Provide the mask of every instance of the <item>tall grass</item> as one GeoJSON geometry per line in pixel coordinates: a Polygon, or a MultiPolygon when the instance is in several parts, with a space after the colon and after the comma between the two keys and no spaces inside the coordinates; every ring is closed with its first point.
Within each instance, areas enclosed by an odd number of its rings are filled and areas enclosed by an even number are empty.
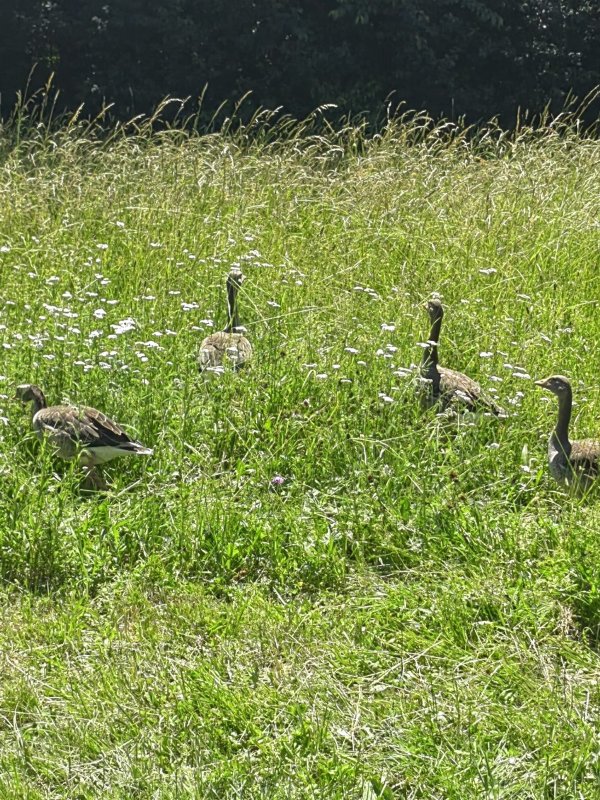
{"type": "Polygon", "coordinates": [[[574,436],[597,433],[600,401],[597,377],[600,149],[597,140],[581,133],[572,114],[505,134],[492,125],[479,133],[409,114],[370,137],[362,126],[328,127],[319,114],[301,124],[263,112],[245,126],[232,119],[203,135],[193,125],[157,130],[156,120],[137,120],[112,132],[74,117],[57,125],[21,117],[2,131],[0,197],[0,571],[4,584],[0,641],[0,798],[62,797],[595,798],[598,790],[600,555],[598,506],[561,495],[546,474],[546,439],[557,412],[552,401],[534,390],[531,379],[559,371],[572,377],[576,400],[574,436]],[[102,408],[155,450],[154,458],[110,465],[108,493],[80,494],[78,469],[58,463],[31,435],[28,414],[11,400],[16,383],[40,382],[52,403],[68,399],[102,408]],[[478,379],[511,413],[506,421],[464,419],[452,428],[417,408],[413,372],[428,332],[423,300],[439,292],[447,305],[440,358],[478,379]],[[195,365],[199,341],[225,322],[224,279],[231,263],[240,263],[246,275],[240,310],[257,356],[240,374],[200,375],[195,365]]]}

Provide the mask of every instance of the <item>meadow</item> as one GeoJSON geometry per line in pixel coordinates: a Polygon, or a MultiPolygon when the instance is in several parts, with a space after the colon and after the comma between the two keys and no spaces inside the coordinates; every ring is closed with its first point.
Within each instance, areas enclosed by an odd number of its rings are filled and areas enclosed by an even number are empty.
{"type": "Polygon", "coordinates": [[[573,437],[600,436],[598,360],[600,265],[600,145],[568,120],[505,133],[491,126],[479,135],[418,116],[391,122],[375,137],[357,125],[330,129],[318,122],[272,124],[267,117],[202,135],[137,123],[102,136],[82,122],[4,127],[0,143],[0,799],[324,798],[328,800],[600,798],[600,505],[561,493],[547,473],[546,442],[556,416],[555,398],[533,387],[533,380],[558,372],[573,379],[573,437]],[[152,458],[117,461],[106,468],[109,492],[81,493],[77,467],[58,462],[32,435],[29,411],[12,399],[17,383],[39,382],[52,404],[67,399],[101,408],[154,450],[152,458]],[[421,410],[415,399],[415,372],[429,328],[423,304],[435,292],[447,308],[440,348],[441,363],[470,373],[509,411],[507,420],[462,417],[453,425],[421,410]],[[199,374],[196,361],[200,339],[225,325],[225,278],[232,263],[245,271],[239,309],[256,357],[245,371],[199,374]]]}

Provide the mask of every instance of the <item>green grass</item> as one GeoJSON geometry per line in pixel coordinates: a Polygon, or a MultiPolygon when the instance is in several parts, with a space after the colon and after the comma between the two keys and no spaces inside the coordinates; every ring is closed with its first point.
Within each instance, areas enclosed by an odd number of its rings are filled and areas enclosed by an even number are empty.
{"type": "Polygon", "coordinates": [[[0,482],[0,798],[314,798],[367,800],[401,798],[600,798],[600,505],[561,495],[546,472],[546,440],[556,413],[553,399],[533,387],[532,380],[556,371],[572,377],[575,394],[574,437],[600,432],[597,340],[600,251],[600,146],[567,126],[474,137],[416,122],[394,123],[372,140],[357,128],[317,135],[295,128],[210,134],[141,131],[103,141],[84,126],[31,130],[15,145],[10,126],[0,142],[0,482]],[[39,382],[52,403],[68,399],[99,407],[124,424],[156,453],[107,466],[108,493],[81,493],[77,468],[59,463],[33,438],[27,411],[11,399],[16,383],[39,382]],[[422,304],[435,291],[446,305],[441,363],[468,371],[511,412],[504,422],[483,418],[450,426],[417,408],[413,377],[402,370],[418,361],[428,332],[422,304]],[[234,261],[245,269],[241,313],[256,352],[253,365],[239,374],[198,375],[195,359],[202,336],[225,323],[224,279],[234,261]]]}

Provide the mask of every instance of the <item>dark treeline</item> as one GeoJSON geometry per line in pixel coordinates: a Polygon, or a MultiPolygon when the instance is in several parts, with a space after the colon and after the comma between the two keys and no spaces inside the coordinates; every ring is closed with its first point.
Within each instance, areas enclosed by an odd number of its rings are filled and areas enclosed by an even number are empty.
{"type": "Polygon", "coordinates": [[[250,106],[280,107],[295,116],[303,116],[323,103],[336,103],[342,112],[379,114],[387,96],[434,115],[478,121],[498,114],[503,125],[511,125],[517,107],[538,112],[548,103],[560,111],[570,90],[580,98],[600,82],[600,17],[597,0],[2,0],[0,7],[0,87],[3,115],[9,113],[36,63],[30,90],[44,83],[53,72],[61,108],[74,109],[82,103],[91,115],[107,103],[115,103],[111,112],[120,119],[151,110],[166,95],[198,97],[207,84],[203,110],[209,115],[223,99],[235,100],[251,90],[250,106]]]}

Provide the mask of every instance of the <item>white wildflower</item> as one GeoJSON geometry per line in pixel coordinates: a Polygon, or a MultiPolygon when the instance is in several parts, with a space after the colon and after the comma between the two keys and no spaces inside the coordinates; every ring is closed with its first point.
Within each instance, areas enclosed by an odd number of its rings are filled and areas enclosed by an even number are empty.
{"type": "Polygon", "coordinates": [[[136,321],[131,318],[127,318],[122,320],[116,325],[111,325],[115,333],[115,334],[119,335],[130,331],[136,328],[136,321]]]}

